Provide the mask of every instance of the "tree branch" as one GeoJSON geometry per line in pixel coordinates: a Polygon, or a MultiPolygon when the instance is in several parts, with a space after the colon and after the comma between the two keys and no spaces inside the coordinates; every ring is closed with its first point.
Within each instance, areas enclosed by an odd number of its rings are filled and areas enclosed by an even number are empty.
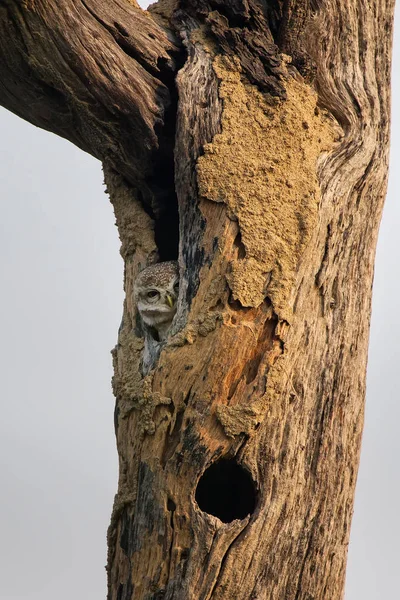
{"type": "Polygon", "coordinates": [[[150,170],[150,161],[160,146],[165,114],[171,103],[171,94],[168,85],[175,73],[176,40],[159,26],[148,14],[126,0],[65,0],[60,3],[55,0],[7,1],[0,6],[0,104],[33,124],[62,136],[102,161],[106,161],[130,181],[139,182],[150,170]]]}

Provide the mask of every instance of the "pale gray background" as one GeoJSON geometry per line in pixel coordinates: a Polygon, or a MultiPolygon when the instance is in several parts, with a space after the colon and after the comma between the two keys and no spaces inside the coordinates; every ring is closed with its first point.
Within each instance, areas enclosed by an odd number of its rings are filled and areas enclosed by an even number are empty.
{"type": "MultiPolygon", "coordinates": [[[[1,299],[0,324],[0,462],[1,476],[0,513],[0,600],[99,600],[105,597],[106,532],[117,482],[117,462],[113,426],[113,397],[110,389],[112,349],[122,312],[122,265],[113,214],[102,185],[101,164],[60,138],[37,129],[0,108],[0,270],[1,299]]],[[[400,40],[398,35],[394,53],[392,155],[389,191],[380,233],[376,268],[368,377],[367,411],[348,566],[346,600],[397,600],[400,596],[400,468],[400,386],[399,379],[400,347],[399,286],[400,178],[400,40]]]]}

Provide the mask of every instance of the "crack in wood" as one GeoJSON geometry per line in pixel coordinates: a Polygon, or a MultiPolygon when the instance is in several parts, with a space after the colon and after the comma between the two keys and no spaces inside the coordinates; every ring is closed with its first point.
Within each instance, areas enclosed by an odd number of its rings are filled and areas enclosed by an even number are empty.
{"type": "Polygon", "coordinates": [[[203,600],[212,600],[213,595],[216,590],[220,584],[220,579],[223,572],[226,564],[229,557],[229,554],[231,550],[242,536],[249,525],[250,517],[248,517],[247,522],[243,528],[238,533],[231,542],[226,550],[220,559],[220,565],[218,571],[216,575],[215,583],[210,591],[209,595],[205,596],[203,600]]]}
{"type": "Polygon", "coordinates": [[[301,563],[295,596],[294,595],[294,600],[301,600],[299,599],[304,596],[305,589],[302,586],[302,581],[305,568],[309,557],[313,548],[312,546],[317,523],[319,518],[319,508],[317,512],[313,519],[308,537],[308,540],[305,552],[303,557],[301,563]]]}

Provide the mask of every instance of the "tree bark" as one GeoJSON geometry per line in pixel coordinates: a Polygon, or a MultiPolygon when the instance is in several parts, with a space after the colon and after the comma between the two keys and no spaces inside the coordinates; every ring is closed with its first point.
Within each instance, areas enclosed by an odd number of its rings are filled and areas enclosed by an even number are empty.
{"type": "Polygon", "coordinates": [[[393,0],[348,3],[344,0],[234,1],[185,0],[155,4],[148,14],[127,0],[5,1],[0,8],[0,103],[33,123],[62,135],[103,161],[106,182],[115,211],[125,263],[126,302],[118,342],[114,352],[117,442],[121,472],[108,537],[108,600],[264,600],[339,600],[343,595],[346,559],[362,430],[372,279],[376,240],[387,181],[393,0]],[[141,334],[132,293],[136,273],[150,262],[178,258],[181,278],[178,310],[167,342],[160,343],[141,334]]]}

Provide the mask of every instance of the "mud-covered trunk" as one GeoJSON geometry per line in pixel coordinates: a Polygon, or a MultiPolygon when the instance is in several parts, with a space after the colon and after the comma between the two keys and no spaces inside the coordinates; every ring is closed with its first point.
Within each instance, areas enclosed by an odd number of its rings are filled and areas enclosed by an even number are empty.
{"type": "Polygon", "coordinates": [[[393,0],[347,3],[343,0],[313,1],[180,2],[157,5],[144,17],[133,1],[83,2],[68,0],[62,8],[45,0],[1,8],[0,102],[38,125],[58,132],[103,160],[106,184],[115,210],[125,264],[126,301],[114,357],[115,424],[120,467],[118,489],[108,535],[108,600],[341,600],[343,592],[347,550],[361,440],[374,253],[387,176],[389,124],[389,82],[393,0]],[[143,337],[133,295],[136,273],[154,261],[178,259],[181,281],[177,313],[165,342],[143,337]],[[87,36],[80,65],[75,37],[67,27],[77,23],[76,13],[87,36]],[[65,25],[57,31],[61,60],[50,60],[58,9],[65,25]],[[18,58],[13,76],[4,67],[11,49],[18,58]],[[26,109],[21,96],[38,99],[26,109]],[[35,43],[34,30],[42,31],[35,43]],[[91,39],[97,42],[86,52],[91,39]]]}

